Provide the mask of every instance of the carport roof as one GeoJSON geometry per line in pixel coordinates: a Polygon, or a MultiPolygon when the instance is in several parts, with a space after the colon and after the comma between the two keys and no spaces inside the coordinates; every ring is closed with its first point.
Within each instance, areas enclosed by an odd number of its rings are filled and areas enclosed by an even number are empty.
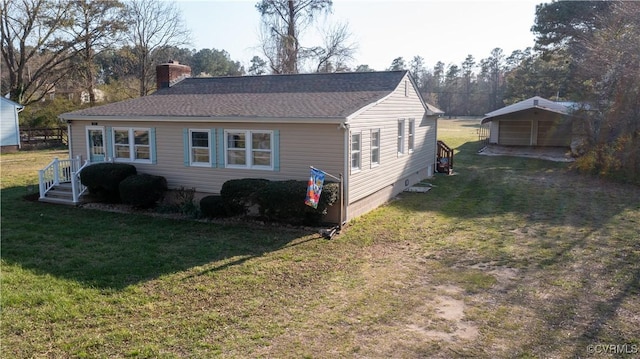
{"type": "Polygon", "coordinates": [[[568,108],[562,104],[551,101],[535,95],[534,97],[521,101],[486,114],[482,121],[483,124],[499,117],[536,108],[537,109],[557,113],[563,115],[568,115],[568,108]]]}

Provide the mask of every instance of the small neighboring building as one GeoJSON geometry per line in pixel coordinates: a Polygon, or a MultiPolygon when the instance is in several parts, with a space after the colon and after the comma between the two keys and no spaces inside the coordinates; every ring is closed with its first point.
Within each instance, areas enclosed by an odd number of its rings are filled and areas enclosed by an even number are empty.
{"type": "MultiPolygon", "coordinates": [[[[105,98],[105,92],[99,89],[93,89],[94,96],[96,102],[104,102],[105,98]]],[[[90,94],[88,91],[84,90],[80,93],[80,103],[85,104],[90,102],[90,94]]]]}
{"type": "Polygon", "coordinates": [[[69,124],[70,154],[73,158],[80,156],[92,162],[109,160],[134,164],[139,172],[165,176],[170,188],[195,188],[200,194],[217,194],[226,180],[242,178],[262,178],[272,180],[308,180],[310,165],[335,175],[343,173],[345,201],[342,220],[347,221],[365,213],[384,203],[407,188],[432,175],[436,160],[437,119],[441,112],[423,101],[408,71],[365,72],[200,78],[185,78],[191,68],[177,63],[168,63],[157,66],[158,90],[152,95],[63,114],[59,117],[69,124]]]}
{"type": "Polygon", "coordinates": [[[0,144],[1,152],[11,152],[19,150],[21,146],[20,140],[19,119],[18,115],[25,107],[8,99],[0,96],[0,144]]]}
{"type": "Polygon", "coordinates": [[[573,139],[573,118],[569,113],[569,109],[564,105],[537,96],[513,104],[486,114],[482,120],[482,124],[490,123],[489,144],[516,146],[533,146],[570,147],[573,139]]]}

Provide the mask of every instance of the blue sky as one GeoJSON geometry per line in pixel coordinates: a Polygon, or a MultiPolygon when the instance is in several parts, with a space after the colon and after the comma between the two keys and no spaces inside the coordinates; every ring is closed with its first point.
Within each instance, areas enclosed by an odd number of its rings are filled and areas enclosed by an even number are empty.
{"type": "MultiPolygon", "coordinates": [[[[422,56],[430,69],[438,60],[448,64],[461,64],[469,53],[478,61],[489,56],[492,48],[501,47],[507,56],[514,50],[521,50],[534,45],[534,36],[530,30],[535,18],[535,5],[546,1],[519,0],[503,1],[461,0],[398,0],[394,1],[334,0],[332,14],[319,20],[319,27],[328,26],[337,22],[347,22],[358,48],[352,65],[366,64],[377,70],[385,70],[394,58],[402,56],[408,62],[416,55],[422,56]]],[[[234,61],[239,61],[246,66],[254,55],[260,55],[259,44],[260,15],[255,8],[256,0],[178,0],[178,6],[182,9],[187,25],[192,31],[192,48],[213,48],[226,50],[234,61]]],[[[320,45],[316,27],[307,29],[308,36],[302,39],[302,46],[320,45]]]]}

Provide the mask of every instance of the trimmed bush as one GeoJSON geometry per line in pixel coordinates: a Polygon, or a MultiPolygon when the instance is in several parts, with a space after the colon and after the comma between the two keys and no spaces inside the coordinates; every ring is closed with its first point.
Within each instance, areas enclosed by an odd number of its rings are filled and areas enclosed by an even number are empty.
{"type": "Polygon", "coordinates": [[[157,202],[161,200],[167,190],[167,182],[164,177],[147,174],[140,174],[127,177],[119,185],[120,198],[123,203],[132,205],[139,208],[149,208],[155,206],[157,202]]]}
{"type": "Polygon", "coordinates": [[[269,183],[269,180],[263,179],[245,178],[247,179],[237,179],[226,181],[222,186],[220,194],[224,203],[226,212],[230,216],[247,214],[249,207],[257,203],[257,194],[261,192],[264,187],[269,183]]]}
{"type": "Polygon", "coordinates": [[[200,212],[204,217],[211,218],[226,217],[227,213],[224,202],[221,196],[217,195],[213,195],[204,197],[200,201],[200,212]]]}
{"type": "Polygon", "coordinates": [[[307,181],[302,181],[291,180],[287,181],[277,181],[271,182],[259,193],[257,198],[260,209],[260,214],[268,219],[281,221],[286,220],[295,222],[299,222],[301,214],[306,211],[305,199],[307,190],[307,181]]]}
{"type": "Polygon", "coordinates": [[[98,163],[86,167],[80,172],[81,183],[86,186],[91,194],[95,195],[101,200],[109,202],[116,202],[120,199],[119,192],[119,185],[124,179],[137,173],[136,167],[130,164],[118,163],[98,163]]]}
{"type": "Polygon", "coordinates": [[[339,194],[339,185],[336,183],[325,183],[318,206],[316,209],[306,205],[304,202],[306,197],[308,182],[304,181],[288,180],[290,181],[276,181],[270,182],[259,192],[257,197],[260,208],[260,214],[270,220],[280,221],[297,225],[301,224],[310,225],[317,225],[321,223],[322,218],[327,212],[328,206],[332,205],[338,200],[339,194]]]}

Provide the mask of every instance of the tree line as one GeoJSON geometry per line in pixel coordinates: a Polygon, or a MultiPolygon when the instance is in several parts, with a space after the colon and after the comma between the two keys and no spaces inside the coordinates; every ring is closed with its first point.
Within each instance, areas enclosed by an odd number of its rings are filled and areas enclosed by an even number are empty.
{"type": "MultiPolygon", "coordinates": [[[[2,94],[21,104],[28,105],[22,117],[33,124],[54,123],[57,114],[77,108],[79,104],[64,99],[42,102],[53,91],[59,92],[63,89],[83,90],[89,94],[89,106],[96,104],[95,88],[103,89],[109,102],[147,95],[155,90],[155,65],[171,59],[190,65],[195,76],[230,76],[315,72],[374,71],[367,64],[352,66],[357,48],[346,22],[323,27],[320,44],[305,44],[300,41],[319,19],[331,15],[332,0],[260,0],[254,6],[261,16],[260,53],[255,55],[246,69],[223,49],[188,49],[190,33],[176,4],[170,1],[146,0],[2,0],[0,32],[2,44],[2,94]]],[[[580,1],[558,1],[537,5],[532,31],[536,37],[535,46],[505,54],[501,48],[494,48],[486,58],[477,60],[470,54],[459,64],[437,63],[429,68],[419,55],[407,61],[401,57],[394,59],[386,70],[409,70],[423,96],[451,116],[481,116],[500,107],[534,96],[580,104],[589,142],[585,145],[582,166],[596,171],[621,172],[633,177],[640,173],[640,39],[640,3],[621,1],[602,2],[580,1]]]]}

